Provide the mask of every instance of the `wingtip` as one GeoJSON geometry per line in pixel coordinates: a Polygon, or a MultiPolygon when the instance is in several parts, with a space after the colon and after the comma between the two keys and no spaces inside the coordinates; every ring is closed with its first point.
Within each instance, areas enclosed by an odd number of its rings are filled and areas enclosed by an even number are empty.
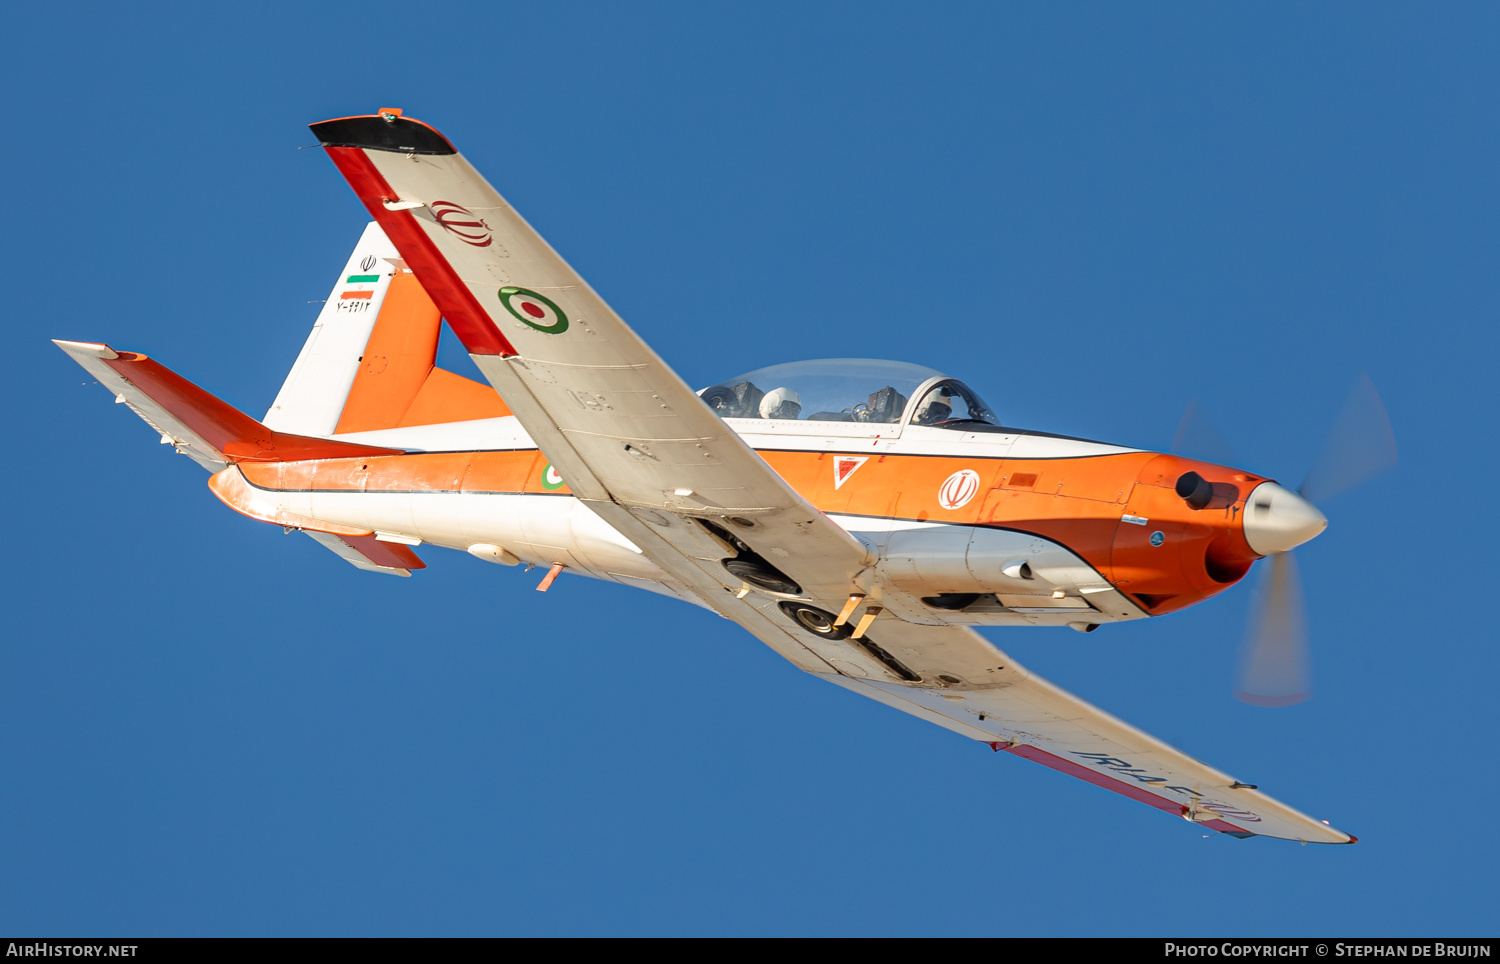
{"type": "Polygon", "coordinates": [[[337,118],[310,124],[310,128],[323,147],[349,147],[407,154],[450,155],[458,153],[445,136],[426,123],[404,116],[400,108],[381,108],[377,114],[337,118]]]}
{"type": "Polygon", "coordinates": [[[52,342],[65,352],[75,356],[87,356],[110,360],[118,358],[119,354],[105,344],[53,339],[52,342]]]}

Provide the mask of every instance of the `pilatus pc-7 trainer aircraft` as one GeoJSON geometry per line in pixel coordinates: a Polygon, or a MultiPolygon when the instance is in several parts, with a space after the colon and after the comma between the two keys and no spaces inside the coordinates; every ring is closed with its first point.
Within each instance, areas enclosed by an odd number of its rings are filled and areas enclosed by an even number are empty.
{"type": "Polygon", "coordinates": [[[1302,495],[1257,474],[1173,455],[1007,427],[964,382],[910,363],[857,359],[793,362],[738,375],[698,392],[687,386],[436,130],[393,109],[314,124],[311,129],[372,216],[271,409],[259,423],[147,357],[89,342],[56,343],[177,449],[211,472],[210,490],[238,513],[304,533],[361,570],[404,576],[425,566],[414,549],[426,545],[456,549],[500,565],[538,567],[543,591],[568,572],[677,597],[728,617],[802,670],[945,728],[1226,834],[1339,844],[1356,840],[1139,731],[1030,672],[975,631],[978,626],[1093,628],[1178,611],[1233,586],[1264,556],[1273,559],[1264,645],[1252,653],[1249,689],[1270,702],[1300,694],[1291,549],[1323,531],[1326,518],[1302,495]],[[434,367],[441,322],[446,321],[489,385],[434,367]]]}

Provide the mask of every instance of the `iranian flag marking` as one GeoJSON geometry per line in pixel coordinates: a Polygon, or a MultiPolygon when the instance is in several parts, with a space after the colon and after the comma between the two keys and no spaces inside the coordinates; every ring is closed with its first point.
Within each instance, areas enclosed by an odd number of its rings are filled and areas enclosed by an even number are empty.
{"type": "Polygon", "coordinates": [[[377,274],[353,274],[346,277],[345,285],[358,286],[342,292],[339,300],[369,300],[373,298],[374,290],[373,286],[380,281],[381,276],[377,274]]]}
{"type": "Polygon", "coordinates": [[[833,462],[834,470],[834,483],[836,489],[840,488],[857,469],[867,461],[869,457],[836,456],[833,462]]]}
{"type": "Polygon", "coordinates": [[[501,302],[508,312],[518,320],[532,328],[548,334],[559,334],[567,330],[569,322],[564,312],[551,300],[529,289],[508,286],[499,289],[498,295],[501,302]]]}

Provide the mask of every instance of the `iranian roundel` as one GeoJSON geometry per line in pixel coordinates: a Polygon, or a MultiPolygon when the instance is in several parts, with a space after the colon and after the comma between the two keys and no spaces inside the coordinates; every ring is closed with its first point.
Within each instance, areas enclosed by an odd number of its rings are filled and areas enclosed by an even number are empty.
{"type": "Polygon", "coordinates": [[[943,509],[954,510],[967,504],[978,493],[980,486],[980,477],[975,471],[965,469],[952,474],[939,487],[938,500],[943,509]]]}
{"type": "Polygon", "coordinates": [[[466,243],[478,247],[487,247],[493,242],[489,228],[483,219],[461,206],[449,201],[433,201],[427,206],[437,223],[466,243]]]}
{"type": "Polygon", "coordinates": [[[569,323],[566,314],[551,300],[529,289],[509,286],[499,289],[498,296],[507,311],[518,320],[539,331],[550,334],[559,334],[567,330],[569,323]]]}

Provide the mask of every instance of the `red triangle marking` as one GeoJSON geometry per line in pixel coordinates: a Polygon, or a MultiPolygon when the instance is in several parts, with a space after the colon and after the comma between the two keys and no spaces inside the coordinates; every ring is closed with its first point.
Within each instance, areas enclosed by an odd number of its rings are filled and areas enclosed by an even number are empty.
{"type": "Polygon", "coordinates": [[[834,461],[835,489],[840,488],[845,481],[862,465],[867,461],[867,457],[838,456],[834,461]]]}

